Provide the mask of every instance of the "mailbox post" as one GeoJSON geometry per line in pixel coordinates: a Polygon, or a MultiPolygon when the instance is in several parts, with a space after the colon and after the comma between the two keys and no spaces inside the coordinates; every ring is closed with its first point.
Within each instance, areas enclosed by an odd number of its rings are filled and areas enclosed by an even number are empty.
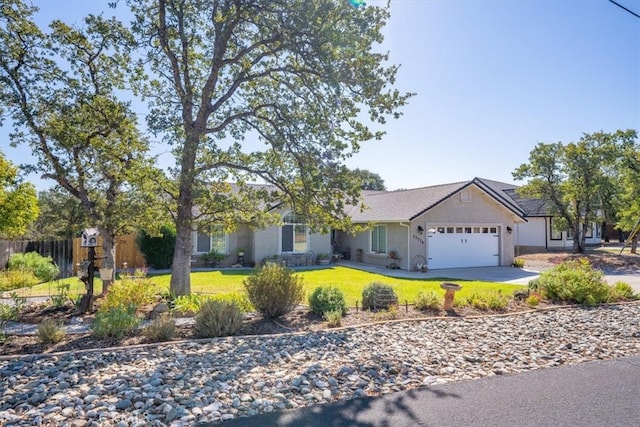
{"type": "Polygon", "coordinates": [[[79,271],[80,280],[85,284],[86,292],[81,299],[79,306],[79,311],[82,313],[87,313],[92,306],[94,291],[95,266],[96,254],[95,247],[98,246],[98,241],[99,231],[95,228],[88,228],[83,231],[81,238],[81,247],[88,247],[88,260],[82,263],[84,267],[86,262],[86,270],[79,271]]]}

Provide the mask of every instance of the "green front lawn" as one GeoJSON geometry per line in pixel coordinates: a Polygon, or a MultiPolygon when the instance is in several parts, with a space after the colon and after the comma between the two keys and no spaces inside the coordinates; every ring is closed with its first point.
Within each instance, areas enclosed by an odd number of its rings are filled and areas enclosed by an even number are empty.
{"type": "MultiPolygon", "coordinates": [[[[327,268],[302,271],[298,273],[303,277],[308,296],[317,287],[323,285],[335,285],[342,290],[349,306],[355,306],[356,302],[361,300],[361,294],[364,287],[373,282],[382,282],[392,285],[398,295],[400,304],[413,303],[420,291],[435,291],[439,294],[445,294],[439,285],[444,281],[454,281],[462,286],[462,290],[456,294],[462,297],[489,291],[500,291],[505,295],[510,296],[515,290],[524,288],[520,285],[490,282],[457,280],[444,278],[420,279],[400,279],[340,266],[335,266],[327,268]]],[[[222,294],[237,292],[243,292],[244,288],[242,282],[253,270],[213,270],[191,273],[191,288],[193,293],[222,294]]],[[[31,296],[56,294],[56,282],[51,282],[34,286],[29,292],[18,292],[23,296],[31,296]]],[[[64,281],[71,284],[70,294],[84,293],[84,285],[76,278],[69,278],[64,281]]],[[[170,274],[152,276],[153,281],[164,289],[169,290],[170,274]]],[[[101,281],[96,278],[94,287],[96,295],[101,292],[101,281]]]]}

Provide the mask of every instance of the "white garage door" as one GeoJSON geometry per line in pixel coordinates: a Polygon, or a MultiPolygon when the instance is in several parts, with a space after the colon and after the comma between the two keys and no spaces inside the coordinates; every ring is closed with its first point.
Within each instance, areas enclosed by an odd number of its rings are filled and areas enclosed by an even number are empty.
{"type": "Polygon", "coordinates": [[[500,261],[499,250],[499,229],[493,226],[466,225],[468,226],[439,226],[429,230],[428,237],[428,268],[433,269],[467,267],[498,266],[500,261]]]}

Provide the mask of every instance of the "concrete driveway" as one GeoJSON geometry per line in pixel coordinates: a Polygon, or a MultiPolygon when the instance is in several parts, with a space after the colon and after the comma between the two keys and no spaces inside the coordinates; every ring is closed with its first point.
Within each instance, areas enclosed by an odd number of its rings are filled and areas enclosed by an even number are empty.
{"type": "MultiPolygon", "coordinates": [[[[427,279],[440,278],[450,280],[458,279],[463,280],[475,280],[516,284],[527,285],[529,281],[538,277],[540,272],[530,270],[512,267],[488,267],[441,269],[431,270],[425,273],[401,270],[392,270],[382,267],[367,265],[360,263],[346,261],[338,264],[391,277],[415,279],[427,279]]],[[[618,274],[606,274],[605,277],[608,283],[612,284],[618,281],[622,281],[631,285],[636,292],[640,292],[640,270],[635,274],[626,273],[618,274]]]]}

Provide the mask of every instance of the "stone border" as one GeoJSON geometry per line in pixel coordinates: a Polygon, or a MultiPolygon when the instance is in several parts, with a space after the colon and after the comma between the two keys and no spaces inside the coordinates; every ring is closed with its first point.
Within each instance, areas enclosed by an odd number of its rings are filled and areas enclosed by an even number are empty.
{"type": "Polygon", "coordinates": [[[291,336],[298,336],[312,333],[350,330],[386,324],[423,322],[433,320],[444,320],[453,321],[471,319],[496,318],[511,317],[534,313],[575,308],[595,308],[622,305],[640,305],[640,301],[624,301],[613,303],[604,303],[593,306],[580,305],[576,304],[554,306],[508,313],[502,313],[482,315],[462,316],[458,317],[452,316],[439,316],[385,320],[356,325],[334,328],[330,328],[320,331],[309,331],[289,332],[274,334],[243,335],[209,338],[192,339],[152,343],[138,344],[129,346],[109,347],[90,349],[71,350],[62,352],[44,353],[36,353],[16,355],[0,355],[0,361],[7,361],[23,359],[36,359],[65,356],[71,354],[82,354],[100,352],[109,352],[126,350],[131,349],[141,349],[192,343],[205,343],[241,337],[270,338],[275,338],[291,336]]]}

